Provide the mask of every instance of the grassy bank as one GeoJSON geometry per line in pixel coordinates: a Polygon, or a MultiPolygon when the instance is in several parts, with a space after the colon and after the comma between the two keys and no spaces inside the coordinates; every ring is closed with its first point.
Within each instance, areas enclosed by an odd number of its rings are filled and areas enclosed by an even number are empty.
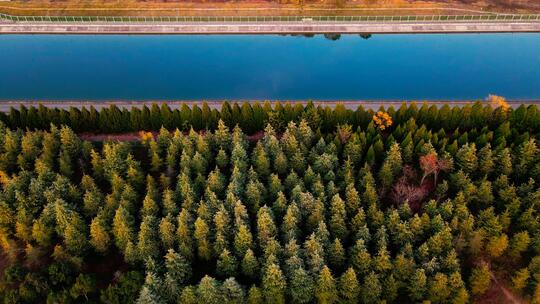
{"type": "Polygon", "coordinates": [[[0,2],[0,12],[13,15],[80,16],[172,16],[180,15],[185,16],[254,16],[325,15],[330,16],[373,15],[428,15],[477,14],[485,12],[514,13],[534,13],[540,11],[540,4],[526,2],[522,5],[514,5],[510,6],[490,4],[467,4],[452,0],[445,3],[426,1],[409,2],[405,1],[384,1],[374,0],[366,2],[341,0],[325,1],[313,3],[297,1],[299,3],[280,3],[269,1],[215,2],[206,2],[202,3],[194,2],[130,1],[106,2],[93,0],[85,1],[78,0],[60,1],[48,1],[33,0],[29,1],[16,1],[0,2]]]}

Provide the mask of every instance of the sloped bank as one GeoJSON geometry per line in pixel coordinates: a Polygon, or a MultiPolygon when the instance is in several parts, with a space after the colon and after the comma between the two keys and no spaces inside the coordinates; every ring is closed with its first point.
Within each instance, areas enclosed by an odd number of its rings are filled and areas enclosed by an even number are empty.
{"type": "Polygon", "coordinates": [[[53,23],[32,23],[0,23],[0,34],[273,34],[296,33],[441,33],[522,32],[540,32],[540,22],[413,22],[393,23],[377,22],[355,23],[308,23],[304,22],[292,23],[182,23],[167,24],[155,23],[150,24],[140,23],[53,23]]]}

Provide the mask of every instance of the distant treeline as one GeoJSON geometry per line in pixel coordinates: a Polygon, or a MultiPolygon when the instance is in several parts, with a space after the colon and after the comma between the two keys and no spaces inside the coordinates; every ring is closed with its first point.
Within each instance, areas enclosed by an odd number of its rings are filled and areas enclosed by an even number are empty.
{"type": "MultiPolygon", "coordinates": [[[[7,113],[0,113],[0,118],[8,127],[48,130],[51,124],[68,126],[76,132],[93,132],[114,133],[129,132],[142,130],[157,131],[163,126],[168,129],[188,130],[192,128],[197,131],[202,130],[215,130],[220,119],[229,127],[240,126],[245,133],[253,134],[263,130],[268,123],[278,131],[283,131],[289,122],[298,122],[303,119],[307,121],[311,128],[325,132],[334,131],[338,125],[348,124],[354,128],[366,128],[372,120],[375,111],[366,109],[361,105],[355,110],[347,109],[344,104],[337,103],[335,107],[316,105],[311,102],[305,106],[299,103],[248,103],[236,103],[223,102],[220,110],[210,108],[206,102],[201,106],[184,104],[178,109],[172,109],[165,103],[159,105],[155,103],[148,106],[125,108],[120,108],[114,105],[98,110],[93,107],[87,108],[70,107],[69,109],[51,108],[42,105],[29,107],[21,106],[17,109],[13,108],[7,113]]],[[[420,125],[425,124],[428,128],[450,130],[469,130],[479,126],[486,126],[493,129],[505,121],[508,113],[508,120],[516,131],[523,132],[538,129],[540,122],[540,113],[536,105],[527,106],[523,105],[515,109],[494,108],[490,103],[478,103],[451,107],[447,105],[440,106],[414,103],[408,104],[404,103],[398,108],[391,107],[379,109],[388,113],[396,125],[407,122],[412,117],[420,125]]]]}

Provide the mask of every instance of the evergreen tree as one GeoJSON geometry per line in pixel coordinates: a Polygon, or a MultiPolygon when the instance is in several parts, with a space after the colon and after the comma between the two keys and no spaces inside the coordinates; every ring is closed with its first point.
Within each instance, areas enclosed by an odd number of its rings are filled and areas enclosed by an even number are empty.
{"type": "Polygon", "coordinates": [[[309,274],[301,267],[295,269],[291,276],[290,281],[290,285],[289,289],[290,297],[292,303],[310,303],[313,299],[314,289],[314,285],[313,280],[309,274]]]}
{"type": "Polygon", "coordinates": [[[194,233],[194,237],[197,242],[197,250],[199,258],[203,260],[210,260],[212,253],[212,249],[210,244],[209,235],[209,230],[208,226],[204,220],[198,217],[194,225],[195,229],[194,233]]]}
{"type": "Polygon", "coordinates": [[[469,280],[471,288],[472,295],[480,295],[486,292],[488,288],[489,288],[491,284],[491,280],[490,271],[486,263],[474,268],[472,272],[471,276],[469,280]]]}
{"type": "Polygon", "coordinates": [[[224,303],[230,304],[239,303],[244,303],[245,297],[245,293],[241,285],[233,278],[227,278],[223,283],[221,287],[222,292],[224,300],[224,303]]]}
{"type": "Polygon", "coordinates": [[[238,265],[237,261],[234,255],[233,255],[226,249],[224,250],[223,250],[219,256],[217,263],[216,268],[218,274],[224,277],[230,276],[234,276],[236,274],[238,265]]]}
{"type": "Polygon", "coordinates": [[[338,287],[339,301],[343,303],[357,303],[360,290],[359,282],[358,282],[356,274],[353,268],[349,268],[346,272],[344,272],[340,278],[338,283],[338,287]]]}
{"type": "Polygon", "coordinates": [[[158,226],[156,218],[152,216],[145,216],[141,223],[139,232],[138,237],[137,248],[141,258],[145,260],[148,258],[157,258],[160,253],[158,239],[159,241],[158,230],[158,226]]]}
{"type": "Polygon", "coordinates": [[[414,275],[411,279],[408,288],[410,298],[416,301],[419,301],[425,298],[425,294],[427,290],[427,277],[425,273],[424,269],[417,269],[414,275]]]}
{"type": "Polygon", "coordinates": [[[478,151],[478,166],[479,172],[481,176],[485,176],[489,175],[492,171],[494,167],[494,160],[491,149],[491,145],[488,143],[478,151]]]}
{"type": "Polygon", "coordinates": [[[476,148],[475,144],[469,144],[467,143],[460,148],[457,152],[456,157],[456,162],[461,169],[466,173],[470,174],[474,173],[477,168],[478,164],[478,159],[476,153],[476,148]]]}
{"type": "Polygon", "coordinates": [[[190,264],[188,260],[181,255],[177,253],[172,249],[169,249],[167,253],[164,258],[166,270],[165,277],[164,281],[169,295],[171,295],[170,298],[176,298],[180,295],[181,287],[188,282],[192,275],[192,269],[190,264]]]}
{"type": "Polygon", "coordinates": [[[250,304],[255,304],[262,303],[263,301],[263,295],[261,289],[253,285],[249,290],[248,294],[247,303],[250,304]]]}
{"type": "Polygon", "coordinates": [[[202,303],[220,304],[223,300],[220,290],[219,282],[210,276],[206,275],[206,276],[202,278],[197,287],[197,294],[199,301],[204,302],[202,303]]]}
{"type": "Polygon", "coordinates": [[[106,216],[104,212],[100,212],[92,221],[90,227],[90,243],[98,253],[106,253],[110,245],[111,239],[109,232],[109,228],[108,228],[106,220],[106,216]]]}
{"type": "Polygon", "coordinates": [[[364,303],[376,303],[378,302],[383,291],[380,281],[378,277],[374,272],[370,272],[365,278],[364,283],[362,289],[361,297],[364,303]]]}
{"type": "Polygon", "coordinates": [[[316,285],[315,291],[315,295],[319,303],[334,303],[338,301],[338,296],[335,281],[331,273],[330,269],[326,266],[324,266],[321,271],[318,279],[316,285]]]}
{"type": "Polygon", "coordinates": [[[345,208],[345,204],[337,193],[332,199],[331,203],[331,207],[330,214],[331,212],[330,221],[330,231],[332,232],[333,236],[344,241],[348,234],[346,222],[347,222],[347,216],[345,208]]]}
{"type": "Polygon", "coordinates": [[[166,215],[168,216],[162,218],[159,224],[159,238],[160,236],[162,246],[166,249],[170,249],[175,247],[176,237],[176,228],[171,214],[166,215]]]}
{"type": "Polygon", "coordinates": [[[259,266],[259,264],[252,250],[248,249],[245,254],[242,260],[241,264],[242,274],[247,277],[253,279],[257,277],[259,266]]]}
{"type": "Polygon", "coordinates": [[[264,272],[262,280],[262,292],[267,303],[273,303],[280,304],[285,303],[285,298],[286,282],[281,270],[279,266],[271,262],[267,267],[264,272]]]}

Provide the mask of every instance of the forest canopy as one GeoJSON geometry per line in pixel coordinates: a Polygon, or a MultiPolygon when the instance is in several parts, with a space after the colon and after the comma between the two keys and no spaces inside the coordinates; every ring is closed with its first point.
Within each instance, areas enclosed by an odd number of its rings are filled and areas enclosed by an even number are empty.
{"type": "Polygon", "coordinates": [[[436,303],[465,303],[481,300],[502,284],[516,297],[540,304],[540,189],[539,112],[536,106],[524,106],[514,109],[477,103],[460,107],[418,105],[412,104],[378,111],[309,105],[224,104],[221,110],[186,106],[172,111],[167,105],[128,110],[112,106],[101,111],[82,109],[19,108],[1,116],[0,129],[0,297],[6,303],[375,303],[431,302],[436,303]],[[80,132],[129,132],[145,130],[141,133],[140,141],[87,142],[78,137],[80,132]]]}

